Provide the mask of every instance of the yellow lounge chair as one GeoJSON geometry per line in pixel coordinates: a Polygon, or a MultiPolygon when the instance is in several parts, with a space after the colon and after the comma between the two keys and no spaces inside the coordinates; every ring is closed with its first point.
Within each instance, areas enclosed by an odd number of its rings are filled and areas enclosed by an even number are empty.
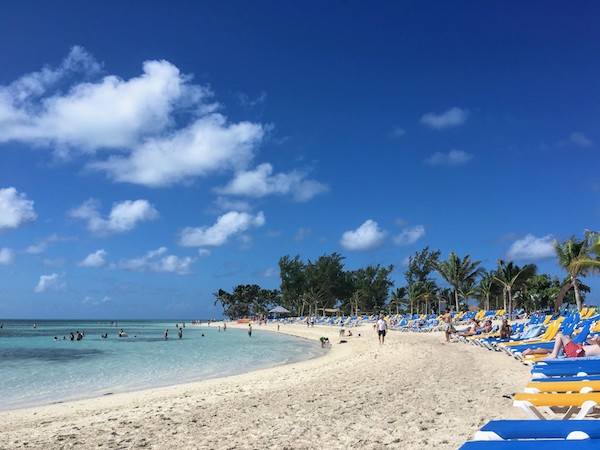
{"type": "Polygon", "coordinates": [[[575,419],[582,419],[596,407],[600,404],[600,393],[593,392],[591,393],[541,393],[537,394],[527,393],[520,393],[515,395],[513,405],[523,410],[528,418],[536,420],[545,420],[549,418],[560,418],[564,420],[571,418],[576,412],[575,419]],[[567,407],[568,409],[563,413],[552,410],[553,407],[567,407]],[[541,412],[546,412],[546,415],[541,412]]]}
{"type": "Polygon", "coordinates": [[[546,382],[536,381],[532,381],[527,384],[524,392],[529,393],[579,393],[600,392],[600,380],[565,381],[558,381],[550,381],[546,382]]]}

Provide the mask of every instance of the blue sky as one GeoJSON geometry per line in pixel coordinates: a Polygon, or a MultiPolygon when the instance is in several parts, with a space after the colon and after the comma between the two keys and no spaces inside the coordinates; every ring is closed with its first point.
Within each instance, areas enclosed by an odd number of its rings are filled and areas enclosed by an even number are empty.
{"type": "MultiPolygon", "coordinates": [[[[597,160],[600,83],[600,32],[597,27],[600,5],[594,2],[323,2],[319,1],[197,2],[55,2],[29,1],[3,3],[0,25],[0,318],[195,318],[220,317],[211,293],[245,283],[278,288],[278,258],[299,255],[305,262],[333,252],[342,253],[348,270],[372,264],[394,264],[396,286],[401,286],[407,257],[426,247],[473,257],[492,270],[498,258],[538,264],[540,271],[562,276],[552,251],[552,242],[598,228],[600,197],[597,160]]],[[[587,303],[600,303],[599,279],[587,279],[593,290],[587,303]]]]}

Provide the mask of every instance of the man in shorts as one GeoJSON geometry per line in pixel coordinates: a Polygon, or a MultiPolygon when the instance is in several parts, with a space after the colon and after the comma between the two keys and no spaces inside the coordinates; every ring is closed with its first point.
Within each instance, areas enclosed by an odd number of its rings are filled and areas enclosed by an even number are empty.
{"type": "Polygon", "coordinates": [[[383,316],[379,316],[379,318],[376,324],[376,327],[378,332],[379,344],[382,345],[384,344],[386,334],[388,327],[388,323],[384,320],[383,316]]]}
{"type": "Polygon", "coordinates": [[[449,309],[447,307],[444,314],[442,318],[444,322],[443,327],[444,332],[445,330],[446,342],[450,342],[450,338],[451,334],[455,331],[453,326],[452,323],[452,314],[451,314],[449,309]]]}
{"type": "Polygon", "coordinates": [[[577,344],[572,341],[570,337],[560,332],[556,335],[554,346],[552,350],[540,348],[534,349],[526,349],[521,356],[540,354],[549,354],[545,359],[556,359],[561,348],[567,358],[571,358],[589,356],[595,356],[600,355],[600,336],[595,336],[587,340],[585,344],[577,344]]]}

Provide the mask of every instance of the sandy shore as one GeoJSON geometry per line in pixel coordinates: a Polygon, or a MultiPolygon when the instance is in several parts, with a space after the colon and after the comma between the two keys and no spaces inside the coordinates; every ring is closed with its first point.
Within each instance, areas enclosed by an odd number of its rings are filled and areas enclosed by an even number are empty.
{"type": "MultiPolygon", "coordinates": [[[[527,368],[504,354],[491,352],[472,345],[445,342],[442,333],[412,333],[390,332],[384,346],[379,346],[373,328],[367,327],[355,328],[347,343],[340,344],[337,327],[308,328],[303,325],[283,325],[280,331],[314,340],[327,335],[334,344],[325,356],[307,361],[225,378],[144,391],[112,395],[94,399],[0,413],[0,449],[125,448],[180,449],[379,449],[383,447],[403,449],[456,449],[490,419],[524,418],[507,396],[522,389],[530,377],[527,368]]],[[[275,331],[275,325],[254,326],[255,332],[275,331]]]]}

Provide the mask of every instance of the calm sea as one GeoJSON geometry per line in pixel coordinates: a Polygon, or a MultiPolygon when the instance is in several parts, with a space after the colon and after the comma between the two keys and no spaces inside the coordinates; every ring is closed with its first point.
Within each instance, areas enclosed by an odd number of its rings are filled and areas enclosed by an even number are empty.
{"type": "Polygon", "coordinates": [[[188,322],[183,330],[183,339],[178,339],[175,321],[124,321],[116,323],[93,321],[37,321],[35,329],[32,321],[5,320],[0,331],[0,410],[10,409],[99,396],[115,393],[169,385],[230,375],[311,358],[322,354],[320,346],[312,342],[275,333],[263,332],[255,325],[251,339],[245,330],[228,329],[219,331],[218,326],[193,326],[188,322]],[[69,333],[85,332],[85,337],[79,341],[69,341],[69,333]],[[118,332],[122,327],[128,337],[119,337],[118,332]],[[169,329],[169,340],[163,338],[165,329],[169,329]],[[107,332],[108,338],[100,337],[107,332]]]}

